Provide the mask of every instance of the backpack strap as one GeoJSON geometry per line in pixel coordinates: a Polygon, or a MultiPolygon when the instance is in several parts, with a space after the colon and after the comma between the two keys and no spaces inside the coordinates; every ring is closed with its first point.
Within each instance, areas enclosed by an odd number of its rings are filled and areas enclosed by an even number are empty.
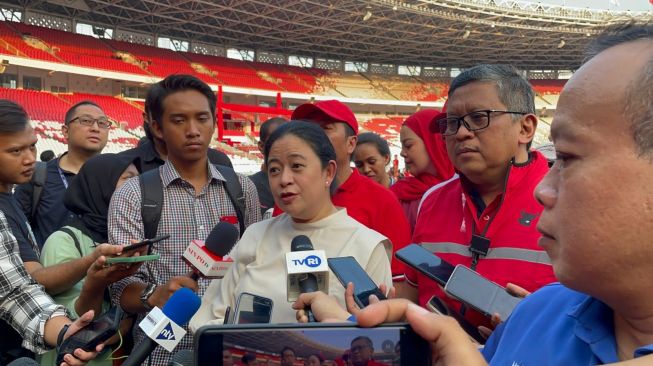
{"type": "Polygon", "coordinates": [[[73,231],[66,227],[63,227],[59,229],[59,230],[69,235],[73,240],[77,250],[78,250],[80,257],[80,258],[84,256],[82,252],[81,245],[73,231]]]}
{"type": "Polygon", "coordinates": [[[30,214],[29,221],[32,222],[36,214],[37,208],[40,201],[45,184],[47,176],[47,163],[43,162],[37,162],[31,179],[32,189],[32,197],[30,214]]]}
{"type": "Polygon", "coordinates": [[[245,230],[244,218],[245,208],[245,198],[239,177],[233,169],[229,167],[221,165],[214,165],[225,179],[225,188],[230,199],[235,209],[239,224],[240,232],[240,236],[241,238],[245,230]]]}
{"type": "Polygon", "coordinates": [[[144,228],[144,239],[150,239],[156,237],[158,226],[161,216],[164,197],[163,196],[163,186],[160,177],[158,168],[150,170],[139,175],[139,180],[141,191],[141,215],[144,228]]]}

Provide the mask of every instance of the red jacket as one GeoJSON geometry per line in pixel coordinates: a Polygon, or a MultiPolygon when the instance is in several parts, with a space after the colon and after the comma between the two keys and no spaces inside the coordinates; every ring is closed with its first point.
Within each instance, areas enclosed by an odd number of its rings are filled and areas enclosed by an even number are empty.
{"type": "MultiPolygon", "coordinates": [[[[537,244],[540,235],[535,228],[543,208],[534,198],[533,193],[536,186],[548,171],[547,161],[539,152],[532,152],[527,163],[520,165],[514,165],[510,168],[505,190],[478,215],[477,208],[473,201],[467,184],[463,183],[464,178],[455,178],[434,187],[425,193],[421,205],[412,241],[422,245],[453,265],[462,264],[471,268],[472,257],[469,248],[473,227],[476,234],[482,234],[489,222],[485,235],[491,242],[488,255],[479,259],[476,271],[488,279],[504,287],[509,281],[532,292],[549,283],[556,281],[548,255],[537,244]],[[444,242],[448,244],[431,245],[444,242]]],[[[443,298],[449,307],[456,310],[460,310],[460,303],[448,297],[435,282],[409,268],[406,273],[406,279],[412,284],[418,287],[420,305],[424,306],[433,295],[443,298]]],[[[465,317],[476,325],[488,325],[490,320],[475,311],[467,310],[465,317]]]]}
{"type": "MultiPolygon", "coordinates": [[[[374,230],[387,237],[392,244],[392,253],[408,245],[410,241],[410,227],[399,202],[395,195],[388,189],[367,177],[360,175],[357,169],[353,169],[349,178],[339,186],[332,197],[332,201],[335,206],[347,208],[347,214],[370,229],[374,230]]],[[[391,264],[393,277],[401,277],[406,270],[402,262],[397,261],[393,254],[391,264]]],[[[275,217],[283,212],[275,205],[274,214],[275,217]]]]}

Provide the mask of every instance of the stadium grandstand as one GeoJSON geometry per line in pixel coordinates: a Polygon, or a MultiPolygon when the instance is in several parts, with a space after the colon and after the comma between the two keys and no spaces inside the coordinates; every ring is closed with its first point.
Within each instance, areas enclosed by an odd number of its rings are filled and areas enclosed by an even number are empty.
{"type": "Polygon", "coordinates": [[[348,104],[356,114],[363,130],[379,133],[390,142],[393,155],[399,152],[398,132],[404,118],[421,108],[442,108],[446,99],[449,80],[465,68],[480,63],[508,63],[520,68],[531,81],[537,95],[536,106],[540,120],[535,145],[547,142],[550,121],[563,85],[582,61],[582,51],[589,38],[607,25],[626,16],[651,19],[651,12],[584,9],[519,1],[483,0],[368,0],[268,2],[250,1],[213,2],[199,1],[73,0],[0,2],[0,97],[14,100],[26,108],[40,137],[39,150],[65,151],[65,141],[60,131],[66,109],[82,100],[92,100],[101,105],[116,126],[111,130],[107,153],[132,148],[144,134],[142,128],[143,100],[149,85],[173,73],[193,74],[210,85],[218,93],[217,132],[213,146],[229,154],[238,172],[258,171],[262,157],[256,147],[259,123],[273,116],[289,117],[295,107],[308,101],[338,99],[348,104]]]}

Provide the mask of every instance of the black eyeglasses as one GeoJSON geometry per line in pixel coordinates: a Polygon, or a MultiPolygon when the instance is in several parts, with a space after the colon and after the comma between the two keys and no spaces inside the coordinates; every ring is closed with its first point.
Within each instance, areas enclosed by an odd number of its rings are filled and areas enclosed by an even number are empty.
{"type": "Polygon", "coordinates": [[[476,131],[484,129],[488,127],[490,123],[490,117],[492,113],[501,113],[525,115],[529,113],[521,112],[497,110],[481,110],[477,111],[474,111],[460,117],[444,117],[438,118],[435,122],[439,130],[439,133],[445,136],[450,136],[456,134],[462,123],[468,131],[476,131]]]}
{"type": "Polygon", "coordinates": [[[103,129],[107,129],[111,127],[111,122],[105,117],[101,117],[96,119],[89,116],[79,116],[77,117],[72,119],[67,123],[69,124],[77,120],[80,124],[85,126],[89,126],[89,127],[96,123],[97,123],[98,127],[103,129]]]}

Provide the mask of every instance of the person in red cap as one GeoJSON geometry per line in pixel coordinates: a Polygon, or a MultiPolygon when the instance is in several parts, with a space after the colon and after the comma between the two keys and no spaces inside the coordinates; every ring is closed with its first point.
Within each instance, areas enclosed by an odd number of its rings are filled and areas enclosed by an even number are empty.
{"type": "MultiPolygon", "coordinates": [[[[359,173],[357,169],[352,169],[350,165],[352,155],[356,146],[358,130],[358,123],[354,114],[346,105],[336,100],[319,101],[313,105],[309,103],[301,105],[293,112],[291,119],[318,123],[323,129],[334,147],[337,158],[337,167],[336,178],[333,182],[335,189],[332,198],[334,205],[346,208],[348,215],[369,228],[378,232],[387,237],[391,241],[393,248],[392,255],[397,250],[402,248],[410,243],[410,227],[397,198],[386,188],[359,173]]],[[[403,281],[404,266],[392,256],[391,263],[394,281],[403,281]]],[[[281,212],[277,209],[275,215],[281,212]]]]}
{"type": "Polygon", "coordinates": [[[406,119],[400,130],[400,138],[402,147],[401,154],[404,159],[407,169],[412,176],[400,180],[389,188],[399,199],[413,231],[416,222],[418,207],[424,193],[433,186],[449,179],[454,175],[454,168],[447,154],[445,143],[440,134],[431,132],[429,126],[434,119],[444,113],[434,110],[422,110],[410,116],[406,119]]]}

